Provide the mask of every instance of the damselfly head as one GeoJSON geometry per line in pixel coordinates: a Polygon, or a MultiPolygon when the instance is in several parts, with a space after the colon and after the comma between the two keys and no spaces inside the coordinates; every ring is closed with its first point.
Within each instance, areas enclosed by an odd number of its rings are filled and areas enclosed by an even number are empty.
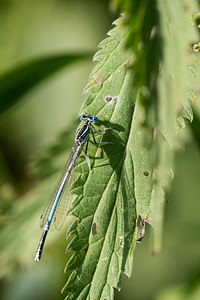
{"type": "Polygon", "coordinates": [[[80,117],[80,120],[83,121],[88,120],[94,123],[96,123],[98,120],[99,119],[95,116],[82,114],[80,117]]]}

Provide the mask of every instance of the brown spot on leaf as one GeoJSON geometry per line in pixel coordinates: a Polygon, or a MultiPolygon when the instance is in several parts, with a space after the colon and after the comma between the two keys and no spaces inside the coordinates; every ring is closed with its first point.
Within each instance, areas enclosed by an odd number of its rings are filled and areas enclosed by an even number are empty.
{"type": "Polygon", "coordinates": [[[194,103],[195,105],[197,102],[197,98],[198,97],[194,96],[193,95],[192,100],[194,103]]]}
{"type": "Polygon", "coordinates": [[[94,80],[95,84],[99,84],[98,85],[103,83],[104,82],[104,78],[105,79],[103,74],[98,74],[97,77],[94,78],[94,80]]]}
{"type": "Polygon", "coordinates": [[[137,218],[136,222],[136,226],[138,230],[138,239],[137,237],[136,242],[140,243],[144,236],[145,232],[145,224],[146,222],[150,224],[150,220],[146,218],[144,218],[140,215],[138,215],[137,218]]]}
{"type": "Polygon", "coordinates": [[[95,236],[99,235],[98,228],[97,227],[97,223],[94,222],[92,225],[91,230],[92,235],[95,236]]]}

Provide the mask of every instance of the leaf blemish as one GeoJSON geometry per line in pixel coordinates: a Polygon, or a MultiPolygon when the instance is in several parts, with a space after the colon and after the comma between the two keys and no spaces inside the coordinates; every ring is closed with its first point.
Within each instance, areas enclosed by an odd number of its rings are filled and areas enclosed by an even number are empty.
{"type": "Polygon", "coordinates": [[[120,242],[120,247],[123,248],[124,246],[124,237],[123,236],[119,236],[120,242]]]}
{"type": "Polygon", "coordinates": [[[145,177],[149,177],[150,176],[150,172],[145,170],[144,172],[143,170],[143,174],[145,177]]]}
{"type": "Polygon", "coordinates": [[[111,95],[107,95],[104,99],[107,104],[110,103],[112,103],[116,101],[118,97],[114,96],[113,98],[111,95]]]}
{"type": "Polygon", "coordinates": [[[103,83],[105,78],[104,79],[104,74],[98,74],[97,77],[94,78],[95,85],[96,84],[102,84],[103,83]]]}
{"type": "Polygon", "coordinates": [[[92,235],[95,236],[99,235],[99,233],[97,229],[97,223],[94,222],[92,225],[91,230],[92,235]]]}
{"type": "Polygon", "coordinates": [[[113,99],[113,97],[108,95],[108,96],[105,97],[105,101],[108,103],[112,101],[113,99]]]}
{"type": "Polygon", "coordinates": [[[137,243],[140,243],[142,240],[144,236],[145,232],[145,218],[144,218],[140,215],[138,215],[136,222],[136,227],[137,225],[139,235],[137,239],[136,240],[137,243]]]}
{"type": "Polygon", "coordinates": [[[108,257],[106,257],[101,260],[103,261],[107,261],[108,259],[108,257]]]}

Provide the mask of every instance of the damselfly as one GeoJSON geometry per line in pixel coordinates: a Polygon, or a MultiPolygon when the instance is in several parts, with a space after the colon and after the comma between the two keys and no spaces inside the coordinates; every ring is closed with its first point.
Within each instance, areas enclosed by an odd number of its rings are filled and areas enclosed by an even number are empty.
{"type": "MultiPolygon", "coordinates": [[[[67,162],[63,173],[59,181],[56,189],[44,213],[41,217],[41,221],[40,226],[42,228],[44,227],[42,236],[40,241],[38,247],[35,258],[35,261],[39,263],[42,253],[46,237],[48,232],[55,213],[59,203],[59,207],[61,207],[62,202],[67,202],[68,200],[66,196],[67,188],[67,184],[69,180],[72,170],[77,160],[80,155],[85,144],[86,144],[85,153],[88,164],[90,169],[89,159],[87,153],[90,132],[92,133],[93,139],[95,144],[97,144],[94,134],[93,129],[100,135],[101,133],[91,124],[97,122],[98,118],[95,116],[82,114],[80,117],[80,120],[85,122],[82,127],[80,127],[77,134],[75,138],[75,144],[73,148],[72,152],[67,162]]],[[[58,217],[62,217],[67,214],[67,205],[64,205],[64,211],[61,212],[62,216],[61,215],[58,217]]],[[[108,143],[103,143],[106,144],[108,143]]]]}

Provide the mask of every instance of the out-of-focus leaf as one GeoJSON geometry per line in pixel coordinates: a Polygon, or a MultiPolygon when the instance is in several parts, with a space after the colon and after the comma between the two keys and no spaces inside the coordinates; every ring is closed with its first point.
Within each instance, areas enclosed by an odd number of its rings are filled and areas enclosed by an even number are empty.
{"type": "Polygon", "coordinates": [[[195,113],[194,115],[194,119],[192,123],[191,122],[190,127],[196,142],[199,148],[200,151],[200,114],[195,113]]]}
{"type": "Polygon", "coordinates": [[[141,89],[141,93],[140,100],[145,109],[143,122],[146,127],[149,137],[154,132],[153,146],[147,150],[152,152],[147,155],[155,158],[153,165],[153,177],[154,181],[151,202],[154,230],[152,250],[157,253],[161,247],[161,240],[163,213],[165,200],[164,195],[164,191],[169,187],[173,172],[174,151],[179,147],[179,142],[177,136],[177,129],[185,126],[185,118],[191,122],[193,118],[192,110],[188,99],[196,100],[191,86],[188,79],[188,66],[193,59],[192,56],[193,49],[191,45],[198,39],[197,31],[193,23],[192,16],[194,12],[198,11],[198,4],[196,0],[189,1],[165,1],[149,0],[141,1],[119,0],[112,0],[116,7],[126,12],[125,19],[125,23],[129,29],[128,37],[126,45],[134,53],[134,60],[132,68],[134,75],[133,86],[141,89]],[[190,98],[188,96],[190,90],[190,98]]]}
{"type": "Polygon", "coordinates": [[[83,59],[87,59],[91,57],[92,53],[82,53],[78,54],[73,54],[55,55],[32,59],[0,75],[0,113],[4,112],[15,104],[20,101],[22,96],[39,83],[46,78],[47,78],[62,68],[83,59]]]}
{"type": "Polygon", "coordinates": [[[188,73],[187,66],[190,61],[192,53],[192,49],[191,45],[197,38],[197,32],[192,20],[192,13],[197,9],[197,5],[196,1],[181,1],[169,2],[163,1],[158,1],[159,21],[159,30],[161,38],[162,63],[160,75],[157,81],[157,102],[155,109],[157,112],[157,119],[156,124],[157,128],[156,139],[156,152],[157,160],[154,173],[155,182],[152,197],[152,202],[154,225],[153,243],[152,248],[153,252],[159,252],[161,247],[162,225],[165,197],[165,191],[169,188],[171,180],[173,177],[174,151],[179,147],[179,141],[177,137],[177,119],[180,115],[191,122],[193,118],[192,110],[187,95],[187,85],[188,73]]]}
{"type": "MultiPolygon", "coordinates": [[[[63,154],[66,156],[67,151],[69,150],[71,151],[74,140],[76,129],[78,125],[79,120],[78,119],[74,119],[69,126],[69,127],[61,132],[60,132],[53,144],[49,145],[48,146],[43,148],[42,150],[35,153],[31,156],[30,161],[29,168],[29,172],[37,178],[44,178],[52,174],[62,167],[62,165],[58,164],[57,161],[58,157],[63,154]]],[[[58,161],[63,164],[63,161],[58,161]]]]}

